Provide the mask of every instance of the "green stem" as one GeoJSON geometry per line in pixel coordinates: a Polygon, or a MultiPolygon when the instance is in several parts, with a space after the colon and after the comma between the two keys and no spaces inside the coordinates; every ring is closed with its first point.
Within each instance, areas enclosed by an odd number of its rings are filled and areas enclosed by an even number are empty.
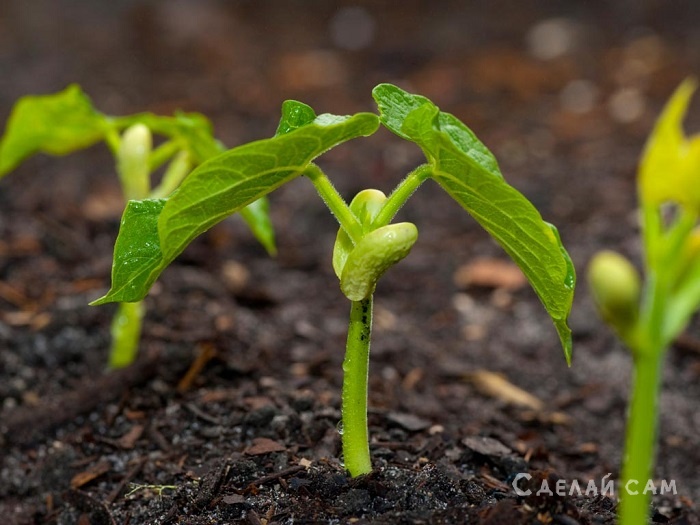
{"type": "Polygon", "coordinates": [[[372,319],[373,299],[371,295],[369,298],[359,301],[352,301],[346,351],[343,367],[344,374],[342,396],[342,441],[345,466],[352,477],[369,473],[372,469],[369,451],[367,416],[368,376],[370,342],[372,319]]]}
{"type": "Polygon", "coordinates": [[[696,214],[683,208],[680,213],[679,217],[667,233],[664,245],[663,259],[664,265],[669,264],[672,269],[664,268],[664,273],[668,275],[675,276],[678,265],[682,260],[680,256],[687,241],[688,237],[694,228],[698,218],[696,214]]]}
{"type": "Polygon", "coordinates": [[[382,208],[372,223],[372,230],[389,224],[401,208],[422,183],[432,175],[432,166],[424,164],[413,170],[392,192],[385,202],[382,208]]]}
{"type": "Polygon", "coordinates": [[[627,425],[627,433],[620,491],[620,525],[639,525],[648,523],[651,492],[644,493],[647,480],[653,479],[653,470],[657,433],[658,398],[660,388],[664,351],[658,347],[635,357],[635,375],[633,383],[627,425]]]}
{"type": "Polygon", "coordinates": [[[142,301],[130,303],[119,303],[117,311],[112,321],[111,330],[112,342],[109,360],[109,367],[113,369],[122,368],[131,364],[135,359],[137,354],[141,331],[142,320],[145,314],[145,307],[142,301]]]}
{"type": "Polygon", "coordinates": [[[323,171],[319,167],[311,163],[303,173],[314,185],[317,191],[335,217],[354,243],[357,244],[363,235],[362,225],[344,200],[337,191],[323,171]]]}
{"type": "Polygon", "coordinates": [[[657,271],[649,270],[647,280],[647,292],[642,309],[635,340],[636,346],[631,347],[634,361],[634,376],[628,411],[625,450],[622,471],[622,484],[620,488],[620,504],[619,509],[620,525],[640,525],[648,522],[651,493],[644,490],[648,480],[652,479],[657,436],[658,414],[658,398],[660,389],[661,375],[666,343],[663,335],[669,286],[669,277],[661,268],[657,271]]]}
{"type": "Polygon", "coordinates": [[[645,258],[645,266],[647,269],[654,270],[658,267],[658,258],[660,254],[659,244],[662,238],[662,224],[660,211],[657,206],[646,205],[642,207],[642,216],[641,227],[645,250],[644,254],[645,258]]]}
{"type": "Polygon", "coordinates": [[[190,154],[186,151],[180,151],[171,162],[163,176],[160,184],[150,192],[149,198],[164,198],[170,195],[180,184],[190,172],[192,167],[190,160],[190,154]]]}
{"type": "Polygon", "coordinates": [[[117,128],[111,125],[107,130],[105,135],[105,139],[106,143],[112,154],[115,158],[117,157],[121,141],[121,139],[117,128]]]}
{"type": "Polygon", "coordinates": [[[167,162],[177,153],[183,148],[176,140],[170,140],[155,148],[151,153],[148,161],[149,169],[151,172],[155,171],[167,162]]]}

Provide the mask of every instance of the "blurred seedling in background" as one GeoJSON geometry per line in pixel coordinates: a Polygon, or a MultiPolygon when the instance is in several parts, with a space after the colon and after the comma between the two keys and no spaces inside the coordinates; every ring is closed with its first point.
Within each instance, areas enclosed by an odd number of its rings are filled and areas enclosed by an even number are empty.
{"type": "Polygon", "coordinates": [[[553,320],[568,362],[571,356],[571,335],[567,323],[575,282],[574,269],[554,227],[543,221],[536,208],[521,194],[506,183],[491,152],[455,116],[442,112],[425,97],[412,95],[390,84],[379,85],[372,91],[381,114],[361,113],[350,116],[318,115],[307,105],[293,101],[285,102],[276,136],[236,147],[199,165],[185,180],[176,192],[166,198],[129,201],[115,246],[111,290],[95,303],[141,301],[162,271],[199,235],[220,221],[300,175],[309,179],[340,225],[333,252],[333,266],[342,291],[351,302],[342,396],[342,441],[345,466],[353,477],[371,471],[367,422],[367,387],[373,296],[379,277],[409,253],[417,238],[417,228],[411,223],[391,223],[401,207],[423,182],[432,178],[486,229],[522,269],[553,320]],[[348,140],[373,134],[381,124],[402,138],[420,146],[428,161],[414,170],[387,196],[375,189],[361,191],[348,206],[322,170],[312,161],[327,150],[348,140]]]}
{"type": "MultiPolygon", "coordinates": [[[[98,112],[77,85],[71,85],[63,91],[52,95],[25,96],[15,104],[0,142],[0,178],[12,171],[26,158],[36,153],[64,155],[104,141],[112,152],[125,200],[166,197],[173,192],[194,167],[226,150],[213,136],[210,122],[201,114],[179,112],[170,117],[144,113],[119,117],[111,117],[98,112]],[[159,184],[153,188],[151,180],[153,173],[167,164],[159,184]],[[157,148],[153,147],[153,133],[163,137],[163,141],[157,148]]],[[[119,368],[131,364],[137,355],[142,322],[145,312],[143,302],[119,303],[111,328],[112,340],[109,361],[110,368],[119,368]]],[[[240,211],[242,215],[260,241],[270,253],[275,253],[274,236],[267,212],[267,201],[261,200],[240,211]]]]}
{"type": "Polygon", "coordinates": [[[681,126],[696,84],[687,80],[676,91],[662,113],[648,141],[640,163],[637,182],[641,213],[645,279],[643,283],[633,265],[621,255],[608,251],[597,254],[590,263],[588,274],[590,288],[601,315],[631,351],[634,365],[634,378],[629,406],[619,514],[622,525],[638,525],[648,522],[651,493],[644,486],[652,478],[657,437],[658,401],[664,358],[669,345],[684,330],[693,314],[700,306],[700,232],[697,225],[700,209],[700,136],[686,137],[681,126]]]}

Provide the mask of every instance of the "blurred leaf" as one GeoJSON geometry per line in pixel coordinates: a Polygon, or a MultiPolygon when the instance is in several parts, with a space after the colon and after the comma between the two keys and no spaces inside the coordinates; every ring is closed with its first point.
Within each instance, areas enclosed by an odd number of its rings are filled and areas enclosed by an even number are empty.
{"type": "Polygon", "coordinates": [[[56,155],[64,155],[97,143],[104,137],[109,127],[109,120],[93,108],[90,100],[77,85],[71,85],[64,90],[53,95],[28,96],[22,97],[15,105],[10,116],[3,136],[0,140],[0,177],[8,173],[18,166],[24,159],[38,152],[56,155]]]}
{"type": "Polygon", "coordinates": [[[227,149],[214,137],[212,125],[208,118],[201,114],[195,113],[176,112],[174,116],[163,116],[150,113],[142,113],[114,118],[114,124],[120,127],[127,127],[137,124],[144,124],[154,133],[174,139],[180,143],[180,147],[190,152],[194,163],[199,164],[223,152],[227,149]]]}
{"type": "Polygon", "coordinates": [[[640,196],[643,206],[656,206],[669,201],[680,204],[696,213],[700,213],[700,136],[686,137],[682,125],[692,95],[696,88],[696,82],[687,79],[677,89],[663,110],[648,141],[640,164],[639,175],[639,184],[640,196]]]}

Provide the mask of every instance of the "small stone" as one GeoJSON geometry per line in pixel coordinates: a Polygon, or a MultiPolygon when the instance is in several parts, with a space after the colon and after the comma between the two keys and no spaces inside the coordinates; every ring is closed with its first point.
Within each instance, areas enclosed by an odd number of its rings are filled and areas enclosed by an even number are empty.
{"type": "Polygon", "coordinates": [[[463,439],[462,442],[467,448],[481,455],[489,457],[503,457],[512,454],[512,450],[496,439],[488,437],[472,436],[463,439]]]}
{"type": "Polygon", "coordinates": [[[245,497],[241,495],[237,494],[233,494],[225,496],[222,499],[223,503],[230,505],[242,504],[245,503],[245,497]]]}
{"type": "Polygon", "coordinates": [[[427,429],[431,426],[431,422],[412,414],[394,412],[390,412],[387,416],[387,418],[390,422],[394,423],[407,430],[415,432],[427,429]]]}
{"type": "Polygon", "coordinates": [[[244,450],[245,453],[253,456],[285,451],[287,449],[283,445],[269,438],[255,438],[252,444],[244,450]]]}

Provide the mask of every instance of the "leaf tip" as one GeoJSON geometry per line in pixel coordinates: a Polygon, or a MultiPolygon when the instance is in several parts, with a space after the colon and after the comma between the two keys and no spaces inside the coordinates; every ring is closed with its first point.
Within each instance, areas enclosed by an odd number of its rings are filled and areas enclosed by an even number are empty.
{"type": "Polygon", "coordinates": [[[567,364],[568,367],[571,367],[572,363],[573,349],[572,332],[567,323],[567,318],[562,319],[553,319],[555,327],[559,337],[567,364]]]}
{"type": "Polygon", "coordinates": [[[105,295],[88,303],[89,306],[98,306],[113,302],[113,301],[109,299],[109,293],[105,295]]]}
{"type": "Polygon", "coordinates": [[[273,258],[277,256],[278,252],[276,244],[273,239],[272,241],[266,242],[263,245],[264,248],[269,256],[273,258]]]}

